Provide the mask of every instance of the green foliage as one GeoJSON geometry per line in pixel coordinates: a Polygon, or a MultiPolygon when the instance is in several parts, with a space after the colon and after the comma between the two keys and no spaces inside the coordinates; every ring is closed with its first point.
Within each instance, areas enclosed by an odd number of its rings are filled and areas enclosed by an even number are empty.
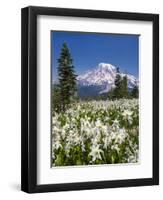
{"type": "Polygon", "coordinates": [[[110,91],[109,90],[108,98],[112,100],[113,99],[115,99],[115,95],[114,90],[112,87],[110,91]]]}
{"type": "Polygon", "coordinates": [[[127,76],[125,76],[122,78],[121,87],[121,94],[123,98],[127,98],[128,96],[128,83],[127,76]]]}
{"type": "Polygon", "coordinates": [[[71,57],[71,56],[70,52],[66,43],[64,43],[61,50],[60,57],[58,60],[58,78],[59,82],[57,90],[55,90],[53,99],[57,99],[53,101],[57,104],[53,107],[58,111],[65,111],[70,105],[74,100],[77,93],[76,78],[76,76],[73,64],[73,60],[71,57]],[[58,99],[58,103],[57,101],[58,99]]]}
{"type": "Polygon", "coordinates": [[[116,99],[122,98],[122,78],[119,72],[119,68],[117,68],[117,72],[115,80],[115,88],[113,94],[113,98],[118,98],[116,99]]]}
{"type": "Polygon", "coordinates": [[[127,76],[122,77],[120,74],[119,69],[120,68],[117,68],[117,72],[115,80],[115,86],[114,90],[113,88],[110,90],[108,95],[109,99],[113,99],[128,98],[129,96],[128,87],[128,83],[127,76]]]}
{"type": "Polygon", "coordinates": [[[60,90],[58,85],[53,85],[52,88],[52,94],[51,98],[52,102],[51,101],[52,105],[52,110],[56,112],[59,112],[61,109],[61,104],[60,106],[61,99],[60,90]]]}
{"type": "Polygon", "coordinates": [[[137,85],[136,84],[131,92],[131,96],[134,98],[138,98],[139,96],[139,90],[137,85]]]}

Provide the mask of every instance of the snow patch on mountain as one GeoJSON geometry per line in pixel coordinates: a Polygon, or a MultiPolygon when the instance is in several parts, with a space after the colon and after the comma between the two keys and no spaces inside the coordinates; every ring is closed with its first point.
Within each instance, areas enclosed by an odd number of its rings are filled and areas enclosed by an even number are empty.
{"type": "MultiPolygon", "coordinates": [[[[114,82],[115,82],[116,72],[117,67],[111,64],[107,63],[99,63],[96,67],[95,69],[88,71],[82,75],[80,75],[77,77],[77,81],[79,85],[86,86],[104,86],[105,89],[101,91],[100,90],[100,94],[108,92],[110,89],[115,87],[114,82]]],[[[126,76],[127,76],[128,82],[128,86],[129,88],[133,88],[137,83],[138,85],[138,80],[133,75],[122,73],[119,74],[123,77],[126,76]]]]}

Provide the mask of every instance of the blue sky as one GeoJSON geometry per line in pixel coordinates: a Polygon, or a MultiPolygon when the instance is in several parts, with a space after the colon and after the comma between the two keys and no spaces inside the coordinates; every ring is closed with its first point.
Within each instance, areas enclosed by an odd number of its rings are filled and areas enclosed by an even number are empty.
{"type": "Polygon", "coordinates": [[[52,31],[51,40],[51,47],[52,53],[51,51],[52,67],[52,80],[56,80],[57,74],[57,69],[58,65],[57,60],[60,55],[60,51],[63,44],[65,42],[67,43],[71,53],[73,60],[73,64],[75,67],[76,74],[80,75],[81,74],[96,67],[99,63],[103,62],[105,63],[109,63],[118,67],[119,67],[121,72],[126,72],[135,76],[138,77],[138,54],[139,36],[137,35],[110,34],[94,33],[69,32],[58,31],[52,31]]]}

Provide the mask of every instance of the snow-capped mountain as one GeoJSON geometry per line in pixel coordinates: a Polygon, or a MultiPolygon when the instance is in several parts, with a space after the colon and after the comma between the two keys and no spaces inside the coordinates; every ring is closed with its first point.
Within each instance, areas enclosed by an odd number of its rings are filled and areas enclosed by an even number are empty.
{"type": "MultiPolygon", "coordinates": [[[[98,86],[102,89],[99,92],[99,94],[105,93],[109,91],[110,89],[115,87],[114,83],[116,75],[116,66],[111,65],[113,64],[103,63],[99,63],[97,67],[94,69],[90,71],[88,71],[82,75],[80,75],[77,77],[78,85],[83,86],[98,86]]],[[[128,82],[128,86],[130,89],[134,87],[136,83],[137,84],[138,84],[138,80],[132,75],[123,73],[119,73],[122,77],[126,75],[127,75],[128,82]]]]}

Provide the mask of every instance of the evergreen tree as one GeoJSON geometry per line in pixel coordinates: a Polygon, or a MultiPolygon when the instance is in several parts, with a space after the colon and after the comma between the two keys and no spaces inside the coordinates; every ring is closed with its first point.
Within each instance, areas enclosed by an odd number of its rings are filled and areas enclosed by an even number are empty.
{"type": "Polygon", "coordinates": [[[139,91],[137,83],[132,90],[131,92],[131,96],[134,98],[138,98],[139,94],[139,91]]]}
{"type": "Polygon", "coordinates": [[[52,111],[59,112],[61,109],[61,101],[60,90],[58,85],[53,85],[52,88],[52,111]]]}
{"type": "Polygon", "coordinates": [[[122,80],[121,85],[121,98],[127,98],[128,96],[128,84],[127,75],[125,75],[122,80]]]}
{"type": "Polygon", "coordinates": [[[114,90],[113,88],[110,90],[108,95],[109,99],[116,99],[123,98],[127,98],[129,97],[128,88],[128,82],[127,75],[122,78],[122,76],[120,74],[119,68],[117,68],[117,70],[115,80],[115,86],[114,90]]]}
{"type": "Polygon", "coordinates": [[[115,80],[115,84],[114,95],[113,96],[118,99],[122,97],[122,78],[119,71],[119,68],[117,68],[117,70],[115,80]]]}
{"type": "Polygon", "coordinates": [[[76,75],[74,70],[74,66],[72,65],[73,61],[71,57],[71,56],[70,52],[66,43],[64,43],[62,48],[61,51],[60,57],[58,60],[58,72],[59,86],[61,102],[60,102],[61,104],[60,109],[63,111],[67,108],[69,104],[73,101],[76,94],[77,89],[76,82],[76,75]]]}

